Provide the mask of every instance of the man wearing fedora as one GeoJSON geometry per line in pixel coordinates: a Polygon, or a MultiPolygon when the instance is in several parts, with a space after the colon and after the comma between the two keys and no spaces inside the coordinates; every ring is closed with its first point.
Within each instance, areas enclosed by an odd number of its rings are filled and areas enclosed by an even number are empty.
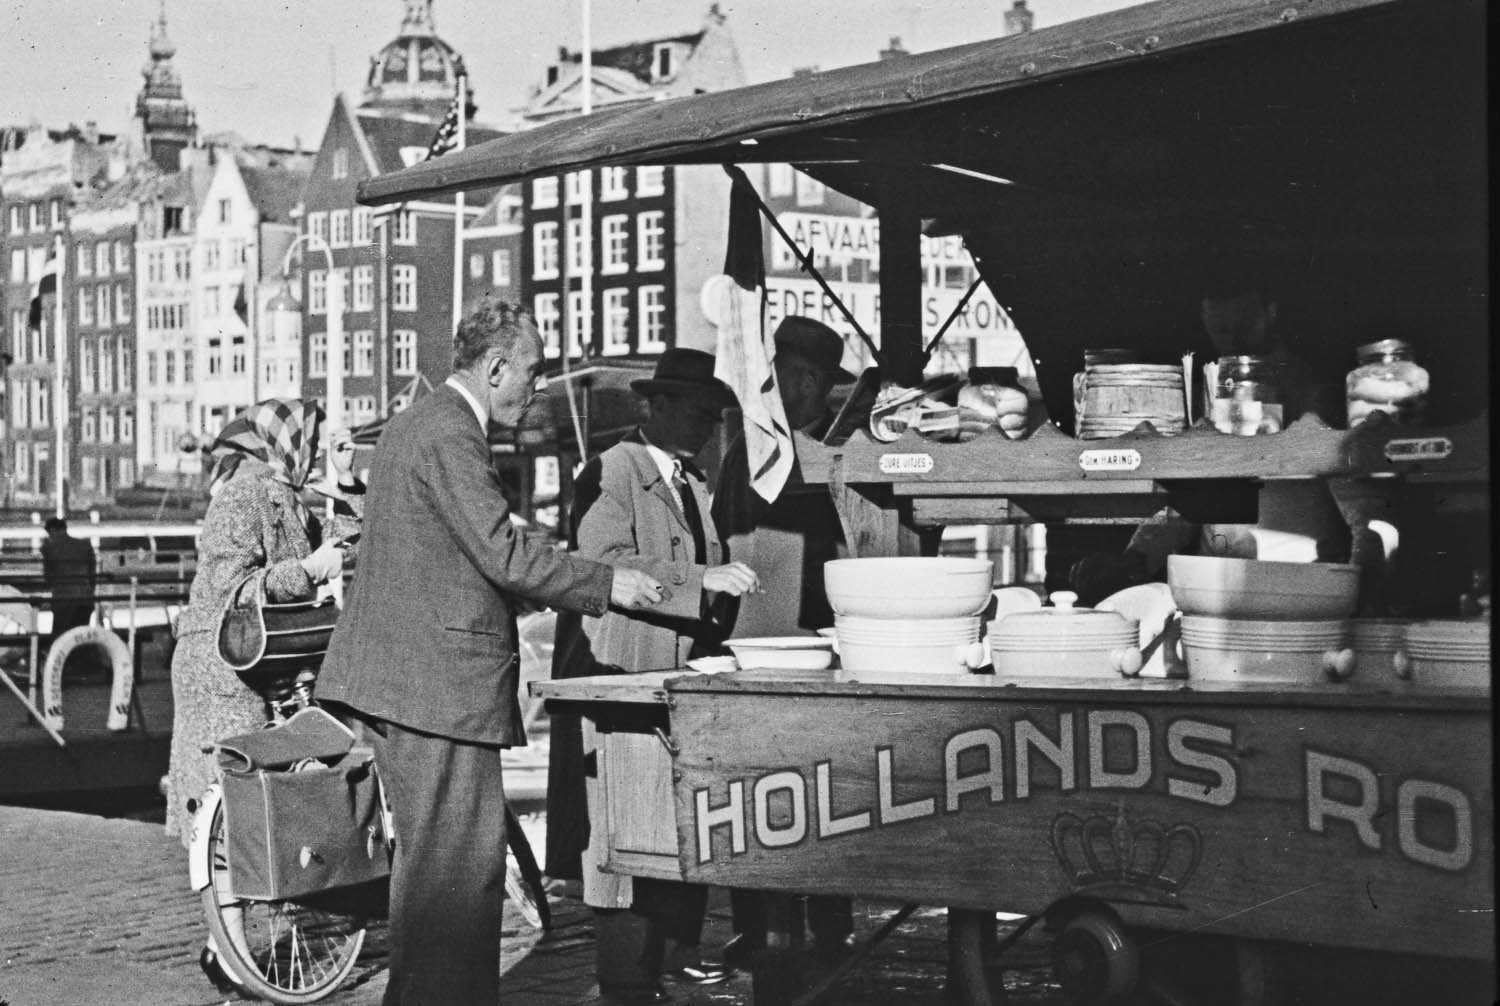
{"type": "MultiPolygon", "coordinates": [[[[833,625],[833,613],[825,594],[823,564],[838,557],[845,540],[838,514],[824,485],[807,485],[795,465],[777,500],[768,503],[752,488],[743,433],[729,445],[722,464],[712,511],[714,526],[732,550],[745,548],[752,535],[761,532],[753,558],[766,583],[765,596],[797,597],[796,628],[810,631],[833,625]],[[794,539],[798,546],[777,556],[774,540],[794,539]]],[[[773,334],[775,378],[789,426],[821,440],[836,417],[827,399],[835,386],[856,381],[841,365],[845,342],[833,329],[811,318],[793,315],[784,318],[773,334]]],[[[735,936],[725,948],[725,962],[743,965],[766,943],[766,909],[760,892],[735,889],[730,892],[735,936]]],[[[848,898],[811,895],[807,908],[808,925],[820,950],[832,956],[845,952],[852,930],[852,907],[848,898]]],[[[738,600],[727,599],[716,607],[725,636],[734,630],[739,611],[738,600]]],[[[766,633],[785,634],[794,626],[773,626],[766,633]]],[[[759,627],[739,632],[753,636],[763,630],[759,627]]]]}
{"type": "MultiPolygon", "coordinates": [[[[645,617],[616,609],[599,616],[559,616],[553,671],[554,678],[675,668],[696,655],[715,652],[724,634],[711,623],[711,604],[720,596],[741,596],[758,588],[757,574],[745,563],[730,561],[710,520],[708,490],[693,458],[709,443],[725,409],[736,405],[731,389],[713,377],[714,357],[694,349],[669,349],[659,358],[653,377],[632,381],[631,388],[647,400],[648,419],[620,442],[587,463],[575,480],[570,542],[583,557],[644,571],[667,587],[668,595],[645,617]]],[[[607,835],[594,828],[582,853],[583,898],[596,912],[598,978],[609,1001],[635,1004],[670,1000],[658,979],[709,985],[724,980],[731,972],[701,960],[698,947],[708,890],[699,885],[607,874],[600,870],[607,835]]],[[[585,781],[590,820],[598,823],[600,808],[590,763],[596,763],[594,731],[584,722],[580,746],[562,743],[555,723],[549,779],[549,832],[553,810],[585,781]]],[[[611,773],[630,766],[622,791],[648,792],[670,768],[655,739],[646,737],[641,750],[611,749],[611,773]]],[[[557,848],[549,842],[549,869],[557,848]]],[[[621,745],[629,744],[627,735],[615,735],[621,745]]]]}

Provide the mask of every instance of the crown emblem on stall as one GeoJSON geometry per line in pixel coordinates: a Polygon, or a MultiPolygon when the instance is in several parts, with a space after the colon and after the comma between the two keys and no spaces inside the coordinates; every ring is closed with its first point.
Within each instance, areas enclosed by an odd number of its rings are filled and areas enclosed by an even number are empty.
{"type": "Polygon", "coordinates": [[[1196,871],[1202,854],[1202,834],[1192,825],[1181,823],[1168,825],[1154,820],[1130,820],[1121,802],[1112,820],[1106,813],[1084,817],[1065,811],[1052,821],[1049,842],[1058,862],[1075,890],[1124,899],[1175,902],[1196,871]]]}

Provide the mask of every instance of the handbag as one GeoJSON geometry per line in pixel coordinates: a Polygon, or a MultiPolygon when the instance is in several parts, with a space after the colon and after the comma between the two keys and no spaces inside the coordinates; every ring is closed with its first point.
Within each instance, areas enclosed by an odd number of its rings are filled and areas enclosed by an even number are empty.
{"type": "Polygon", "coordinates": [[[340,611],[333,597],[282,603],[269,602],[265,596],[264,570],[253,573],[233,591],[219,627],[218,648],[221,659],[243,677],[278,676],[303,668],[316,668],[326,651],[340,611]]]}

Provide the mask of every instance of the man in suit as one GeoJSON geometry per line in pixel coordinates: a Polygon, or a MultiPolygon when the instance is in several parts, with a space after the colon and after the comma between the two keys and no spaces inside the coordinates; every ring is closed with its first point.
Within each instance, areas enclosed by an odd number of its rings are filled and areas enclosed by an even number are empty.
{"type": "MultiPolygon", "coordinates": [[[[717,650],[722,634],[710,619],[711,603],[720,595],[739,596],[759,588],[757,574],[744,563],[730,562],[708,517],[709,497],[703,475],[692,461],[712,437],[724,409],[736,404],[731,390],[713,377],[714,357],[694,349],[670,349],[661,356],[651,378],[632,381],[632,389],[648,400],[648,420],[623,440],[586,464],[574,482],[573,542],[581,555],[647,570],[668,585],[669,597],[648,612],[613,612],[594,618],[559,618],[553,677],[635,672],[680,667],[692,656],[717,650]]],[[[602,873],[600,867],[607,835],[595,826],[582,853],[584,901],[595,908],[600,989],[611,1003],[661,1003],[671,998],[658,984],[659,974],[680,983],[713,984],[730,976],[728,971],[699,959],[699,940],[708,891],[699,885],[602,873]]],[[[553,755],[561,771],[549,772],[549,806],[570,790],[582,788],[596,737],[586,723],[580,740],[554,727],[553,755]]],[[[629,791],[638,782],[648,790],[657,771],[669,771],[653,738],[640,750],[612,750],[611,772],[627,770],[627,779],[614,782],[611,792],[629,791]]],[[[594,780],[589,778],[588,816],[597,826],[600,811],[594,780]]]]}
{"type": "Polygon", "coordinates": [[[53,640],[72,628],[89,624],[94,610],[94,593],[96,588],[97,566],[95,553],[89,542],[70,536],[66,520],[55,516],[48,519],[44,526],[47,536],[41,547],[45,583],[52,595],[53,640]]]}
{"type": "Polygon", "coordinates": [[[514,527],[487,443],[487,426],[515,427],[533,398],[542,362],[542,344],[532,321],[510,304],[486,300],[464,318],[455,337],[454,372],[444,385],[390,421],[377,446],[371,468],[357,572],[316,686],[320,700],[344,706],[364,724],[391,801],[397,838],[391,883],[391,964],[385,1006],[496,1003],[505,846],[501,748],[525,742],[516,695],[519,663],[514,605],[518,599],[602,616],[611,605],[629,610],[658,603],[667,591],[652,574],[568,555],[514,527]]]}
{"type": "MultiPolygon", "coordinates": [[[[845,542],[839,515],[825,486],[807,484],[795,466],[776,500],[767,502],[752,488],[744,435],[736,436],[726,451],[713,502],[712,521],[734,555],[752,555],[765,581],[766,596],[794,598],[797,629],[814,630],[832,625],[835,618],[824,588],[823,564],[839,557],[845,542]],[[793,539],[797,546],[781,558],[774,545],[779,539],[793,539]]],[[[781,322],[773,334],[776,381],[789,426],[821,440],[836,418],[828,400],[834,386],[857,380],[840,366],[845,344],[837,332],[812,318],[790,315],[781,322]]],[[[750,963],[755,952],[766,947],[768,922],[763,894],[753,890],[732,889],[730,893],[735,936],[724,949],[725,962],[738,966],[750,963]]],[[[840,896],[808,896],[806,920],[819,950],[832,957],[846,953],[853,928],[851,900],[840,896]]],[[[737,599],[719,605],[720,619],[726,633],[734,631],[739,612],[737,599]]],[[[757,635],[766,629],[740,627],[738,635],[757,635]]],[[[782,634],[793,630],[792,624],[775,629],[782,634]]]]}

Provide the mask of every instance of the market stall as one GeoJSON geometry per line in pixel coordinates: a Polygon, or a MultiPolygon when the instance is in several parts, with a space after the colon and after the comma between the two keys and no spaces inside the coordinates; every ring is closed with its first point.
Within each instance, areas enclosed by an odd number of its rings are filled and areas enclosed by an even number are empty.
{"type": "MultiPolygon", "coordinates": [[[[1024,431],[988,429],[967,440],[860,429],[838,444],[796,441],[803,478],[833,493],[852,556],[915,556],[932,547],[931,529],[954,523],[1134,523],[1169,505],[1205,521],[1252,521],[1268,483],[1326,483],[1356,538],[1378,518],[1402,538],[1363,613],[1450,617],[1489,554],[1487,186],[1484,110],[1484,5],[1470,0],[1345,0],[1299,4],[1167,0],[1012,38],[545,126],[364,184],[360,197],[375,202],[605,164],[787,162],[876,207],[881,219],[882,377],[898,386],[918,386],[926,362],[917,311],[917,235],[958,232],[1033,349],[1042,401],[1024,431]],[[1425,420],[1415,425],[1313,413],[1277,431],[1238,437],[1202,423],[1167,437],[1154,428],[1076,440],[1073,379],[1088,347],[1126,346],[1148,358],[1182,351],[1196,329],[1191,263],[1227,246],[1278,262],[1286,300],[1300,305],[1292,340],[1312,370],[1341,383],[1359,345],[1397,332],[1418,342],[1432,383],[1425,420]]],[[[610,763],[655,766],[657,801],[612,804],[603,827],[618,871],[743,887],[876,896],[951,906],[954,988],[976,1005],[1004,997],[986,969],[986,922],[997,908],[1045,918],[1081,957],[1099,960],[1078,991],[1101,1002],[1138,980],[1137,930],[1219,938],[1234,949],[1240,1002],[1271,1002],[1277,948],[1298,945],[1446,958],[1494,969],[1491,689],[1486,681],[1433,686],[1377,672],[1291,684],[1079,677],[1062,665],[1057,677],[845,671],[701,675],[682,670],[546,683],[536,693],[593,717],[606,735],[599,768],[608,793],[610,763]]]]}

